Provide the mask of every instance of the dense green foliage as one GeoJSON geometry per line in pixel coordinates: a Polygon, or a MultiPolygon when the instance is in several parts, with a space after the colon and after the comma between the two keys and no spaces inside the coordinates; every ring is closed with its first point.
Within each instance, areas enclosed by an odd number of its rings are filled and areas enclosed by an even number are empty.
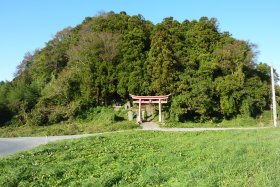
{"type": "MultiPolygon", "coordinates": [[[[163,128],[194,128],[198,127],[203,128],[232,128],[237,127],[241,128],[246,127],[244,128],[257,127],[271,127],[273,126],[273,122],[272,118],[271,111],[264,111],[261,115],[256,118],[240,116],[235,117],[234,119],[230,119],[230,120],[225,119],[221,121],[215,121],[211,120],[202,122],[192,121],[182,122],[174,121],[170,121],[170,120],[160,125],[163,128]]],[[[279,114],[280,110],[278,110],[279,114]]]]}
{"type": "MultiPolygon", "coordinates": [[[[198,20],[179,22],[170,17],[155,25],[144,19],[141,15],[130,16],[123,12],[119,14],[109,12],[93,17],[88,17],[79,25],[74,28],[66,28],[56,34],[53,39],[46,43],[45,47],[31,53],[27,53],[18,68],[13,81],[0,83],[0,125],[17,124],[42,125],[53,124],[63,121],[71,121],[86,112],[97,106],[106,106],[116,103],[122,103],[130,99],[128,94],[147,95],[172,94],[171,102],[167,109],[169,113],[170,120],[183,122],[188,121],[201,121],[230,119],[239,115],[255,117],[270,107],[270,74],[269,65],[262,63],[256,63],[254,45],[248,42],[235,39],[228,32],[220,32],[216,19],[203,17],[198,20]]],[[[278,87],[278,96],[280,95],[280,91],[278,87]]]]}
{"type": "Polygon", "coordinates": [[[280,182],[279,171],[280,158],[279,160],[280,134],[279,129],[265,129],[261,130],[245,130],[201,132],[145,132],[137,131],[103,135],[75,140],[70,140],[44,145],[30,151],[21,153],[5,158],[0,159],[0,186],[7,186],[278,186],[280,182]]]}
{"type": "Polygon", "coordinates": [[[69,121],[51,125],[49,126],[25,125],[21,126],[17,126],[13,125],[1,127],[0,130],[0,137],[18,137],[41,136],[47,136],[66,135],[85,134],[89,134],[103,132],[108,132],[124,130],[139,128],[139,125],[132,121],[127,121],[127,111],[123,110],[116,111],[112,108],[104,107],[96,107],[80,115],[74,121],[70,122],[69,121]]]}

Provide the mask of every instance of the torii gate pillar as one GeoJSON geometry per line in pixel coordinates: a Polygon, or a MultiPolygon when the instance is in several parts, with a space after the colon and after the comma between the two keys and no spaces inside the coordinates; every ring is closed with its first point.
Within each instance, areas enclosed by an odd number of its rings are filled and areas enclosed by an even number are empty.
{"type": "Polygon", "coordinates": [[[141,123],[142,122],[141,111],[141,99],[139,99],[139,106],[137,118],[137,122],[141,123]]]}
{"type": "Polygon", "coordinates": [[[162,110],[161,107],[162,109],[161,104],[161,99],[159,99],[159,122],[162,123],[162,110]]]}
{"type": "Polygon", "coordinates": [[[132,95],[130,94],[133,100],[133,103],[135,103],[139,104],[137,120],[137,122],[141,123],[142,122],[141,111],[141,105],[144,104],[158,104],[159,108],[159,122],[161,123],[163,122],[162,117],[162,103],[167,103],[167,100],[170,95],[158,96],[138,96],[132,95]]]}

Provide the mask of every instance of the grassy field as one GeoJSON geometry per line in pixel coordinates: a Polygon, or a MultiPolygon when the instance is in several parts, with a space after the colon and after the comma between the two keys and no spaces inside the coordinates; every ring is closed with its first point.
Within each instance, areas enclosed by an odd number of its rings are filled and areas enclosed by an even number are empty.
{"type": "Polygon", "coordinates": [[[174,132],[130,131],[103,135],[75,140],[68,140],[41,146],[33,150],[0,159],[0,186],[267,186],[280,186],[280,129],[270,128],[272,129],[250,130],[191,132],[174,132]]]}
{"type": "Polygon", "coordinates": [[[91,122],[74,122],[69,124],[67,123],[58,124],[47,126],[29,126],[25,125],[17,127],[13,126],[9,126],[0,128],[0,137],[16,137],[39,136],[45,136],[66,135],[83,134],[87,134],[104,132],[108,132],[122,130],[126,130],[130,129],[139,128],[139,126],[134,122],[124,121],[122,122],[118,122],[110,124],[99,123],[91,122]]]}

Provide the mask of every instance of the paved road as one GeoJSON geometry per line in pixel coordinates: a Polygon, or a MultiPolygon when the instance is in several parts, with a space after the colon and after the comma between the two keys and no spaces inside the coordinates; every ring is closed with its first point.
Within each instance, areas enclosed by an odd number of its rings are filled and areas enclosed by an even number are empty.
{"type": "MultiPolygon", "coordinates": [[[[0,138],[0,157],[16,153],[21,151],[30,149],[39,145],[58,140],[68,139],[79,138],[89,136],[95,136],[101,134],[105,134],[103,133],[98,133],[96,134],[72,135],[68,136],[57,136],[35,137],[31,137],[9,138],[0,138]]],[[[201,131],[212,130],[210,131],[217,130],[245,130],[260,129],[264,129],[262,128],[160,128],[157,123],[151,122],[148,122],[141,124],[142,130],[147,130],[168,131],[201,131]]]]}
{"type": "Polygon", "coordinates": [[[253,127],[235,128],[220,128],[216,127],[212,128],[160,128],[158,124],[154,122],[146,122],[141,124],[142,130],[149,130],[166,131],[199,131],[216,131],[233,130],[249,130],[258,129],[271,128],[269,127],[253,127]]]}
{"type": "Polygon", "coordinates": [[[216,127],[218,128],[160,128],[157,130],[162,131],[171,131],[169,132],[175,131],[179,132],[180,131],[218,131],[235,130],[251,130],[262,129],[271,128],[269,127],[254,127],[250,128],[246,127],[242,128],[220,128],[216,127]]]}
{"type": "Polygon", "coordinates": [[[82,135],[78,135],[62,136],[56,136],[36,137],[30,137],[10,138],[0,138],[0,157],[12,154],[38,146],[42,144],[45,144],[54,141],[66,139],[80,138],[82,137],[99,135],[97,134],[86,134],[82,135]]]}

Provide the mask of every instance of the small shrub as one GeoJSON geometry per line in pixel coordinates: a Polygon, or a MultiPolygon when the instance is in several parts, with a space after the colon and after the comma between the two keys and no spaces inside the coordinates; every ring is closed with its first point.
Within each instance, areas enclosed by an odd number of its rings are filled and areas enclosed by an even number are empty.
{"type": "Polygon", "coordinates": [[[59,112],[53,112],[55,113],[51,113],[49,116],[49,123],[52,124],[58,123],[62,121],[64,119],[63,114],[62,114],[59,112]]]}
{"type": "Polygon", "coordinates": [[[44,112],[37,110],[33,110],[31,113],[31,114],[27,122],[27,124],[32,125],[46,125],[48,122],[48,117],[44,112]]]}
{"type": "Polygon", "coordinates": [[[86,113],[78,116],[78,119],[85,121],[97,123],[104,124],[110,124],[121,121],[125,120],[127,118],[125,115],[126,113],[122,111],[124,110],[115,111],[113,108],[109,107],[97,107],[89,109],[86,113]]]}

